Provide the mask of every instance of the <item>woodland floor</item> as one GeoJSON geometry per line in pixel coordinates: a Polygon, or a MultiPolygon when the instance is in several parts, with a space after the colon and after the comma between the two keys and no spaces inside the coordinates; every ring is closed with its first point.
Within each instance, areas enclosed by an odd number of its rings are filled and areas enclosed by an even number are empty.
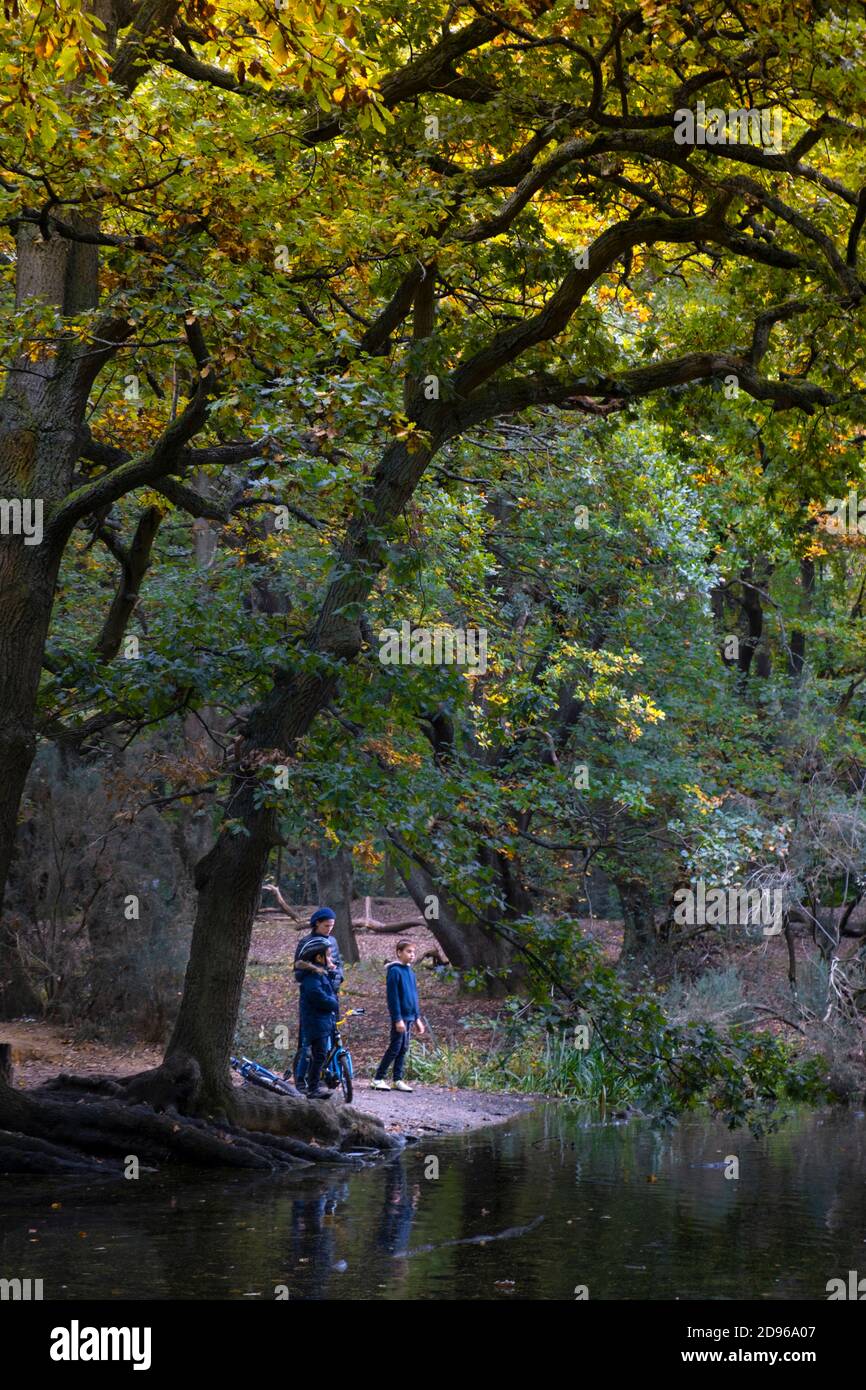
{"type": "MultiPolygon", "coordinates": [[[[430,932],[419,925],[391,935],[362,930],[357,936],[362,961],[348,970],[341,997],[344,1007],[364,1007],[364,1017],[349,1020],[342,1035],[352,1050],[356,1073],[356,1106],[380,1117],[387,1128],[421,1135],[466,1129],[504,1120],[535,1103],[531,1096],[443,1088],[414,1081],[412,1095],[370,1091],[369,1081],[387,1043],[389,1028],[384,979],[386,963],[394,957],[395,942],[405,936],[415,944],[417,958],[438,946],[430,932]]],[[[297,1025],[297,991],[291,969],[296,939],[305,927],[280,914],[265,914],[256,923],[250,952],[237,1050],[271,1066],[286,1065],[285,1055],[274,1049],[275,1030],[286,1025],[293,1048],[297,1025]]],[[[84,1074],[130,1074],[158,1064],[163,1054],[158,1046],[112,1044],[78,1039],[68,1028],[36,1021],[23,1020],[0,1025],[0,1041],[12,1042],[16,1085],[31,1088],[64,1070],[84,1074]]],[[[796,1034],[784,1021],[792,1012],[787,977],[787,951],[783,937],[731,945],[710,934],[691,942],[679,955],[680,970],[693,979],[734,964],[743,984],[743,998],[763,1008],[760,1027],[795,1038],[796,1034]]],[[[427,1038],[437,1044],[459,1045],[483,1053],[489,1046],[491,1026],[502,1011],[501,1003],[460,992],[454,981],[424,964],[416,966],[423,1012],[431,1028],[427,1038]]],[[[581,924],[611,962],[617,960],[622,940],[622,923],[615,920],[595,919],[581,924]]],[[[372,916],[383,922],[406,919],[414,909],[408,899],[372,899],[372,916]]],[[[816,950],[806,933],[795,942],[802,987],[807,984],[816,950]]],[[[308,920],[312,905],[296,907],[303,923],[308,920]]],[[[842,960],[857,949],[857,941],[843,945],[842,960]]],[[[360,917],[364,903],[357,902],[354,916],[360,917]]],[[[724,1006],[719,1015],[708,1021],[724,1022],[724,1006]]]]}

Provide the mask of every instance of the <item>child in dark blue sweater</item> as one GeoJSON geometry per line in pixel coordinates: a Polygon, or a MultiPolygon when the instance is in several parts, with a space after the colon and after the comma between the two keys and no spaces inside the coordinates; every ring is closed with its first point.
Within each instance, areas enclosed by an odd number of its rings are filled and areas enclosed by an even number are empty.
{"type": "Polygon", "coordinates": [[[392,1086],[385,1080],[389,1067],[393,1064],[394,1090],[409,1092],[413,1089],[401,1079],[408,1053],[410,1038],[413,1026],[417,1027],[419,1036],[423,1036],[425,1028],[420,1016],[420,1006],[416,981],[412,965],[415,959],[415,948],[409,941],[399,941],[396,947],[396,960],[388,965],[386,973],[388,1006],[391,1019],[391,1036],[389,1045],[377,1069],[371,1085],[373,1089],[390,1090],[392,1086]]]}

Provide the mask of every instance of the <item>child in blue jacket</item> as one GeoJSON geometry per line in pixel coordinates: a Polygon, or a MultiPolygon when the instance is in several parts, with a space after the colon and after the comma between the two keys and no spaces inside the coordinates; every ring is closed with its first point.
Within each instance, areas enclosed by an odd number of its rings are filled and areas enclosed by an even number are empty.
{"type": "MultiPolygon", "coordinates": [[[[313,1099],[329,1098],[330,1092],[319,1084],[322,1070],[338,1013],[338,997],[328,976],[317,971],[304,972],[300,985],[300,1027],[304,1045],[309,1045],[311,1055],[307,1083],[307,1097],[313,1099]]],[[[324,937],[312,937],[302,949],[301,959],[326,969],[332,968],[328,939],[324,937]]]]}
{"type": "Polygon", "coordinates": [[[415,976],[412,966],[415,959],[415,948],[409,941],[399,941],[396,947],[396,960],[388,965],[386,973],[388,1006],[391,1019],[391,1040],[372,1081],[372,1088],[382,1090],[393,1089],[385,1079],[389,1068],[393,1064],[394,1090],[411,1093],[412,1088],[401,1079],[408,1053],[412,1029],[415,1025],[421,1037],[426,1030],[420,1016],[420,1005],[415,976]]]}
{"type": "MultiPolygon", "coordinates": [[[[303,956],[304,948],[314,939],[327,938],[332,962],[327,971],[331,983],[339,999],[339,990],[344,978],[343,964],[338,944],[333,934],[335,923],[335,913],[330,907],[318,907],[310,917],[310,931],[299,940],[296,947],[294,961],[294,979],[300,985],[306,974],[316,974],[316,967],[303,956]]],[[[293,1080],[298,1091],[304,1091],[307,1084],[307,1073],[309,1065],[309,1046],[304,1043],[299,1022],[296,1053],[290,1068],[283,1073],[283,1080],[293,1080]]]]}

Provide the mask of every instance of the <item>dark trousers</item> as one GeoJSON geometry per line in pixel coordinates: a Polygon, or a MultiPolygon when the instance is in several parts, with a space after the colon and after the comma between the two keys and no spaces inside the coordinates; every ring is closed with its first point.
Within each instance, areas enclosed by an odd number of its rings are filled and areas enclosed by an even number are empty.
{"type": "Polygon", "coordinates": [[[310,1045],[304,1039],[299,1021],[297,1040],[297,1047],[291,1070],[293,1072],[295,1085],[300,1086],[306,1083],[307,1076],[310,1060],[310,1045]]]}
{"type": "Polygon", "coordinates": [[[307,1075],[307,1091],[311,1093],[317,1090],[328,1051],[329,1041],[328,1037],[319,1037],[311,1040],[307,1045],[310,1053],[309,1069],[307,1075]]]}
{"type": "Polygon", "coordinates": [[[295,1085],[299,1086],[305,1084],[307,1071],[309,1066],[310,1054],[309,1045],[305,1042],[299,1022],[298,1029],[297,1046],[291,1069],[294,1075],[295,1085]]]}
{"type": "Polygon", "coordinates": [[[396,1027],[392,1022],[390,1043],[375,1073],[375,1079],[380,1080],[384,1079],[390,1066],[393,1062],[393,1077],[395,1081],[401,1080],[408,1053],[411,1033],[414,1020],[405,1020],[405,1032],[397,1031],[396,1027]]]}

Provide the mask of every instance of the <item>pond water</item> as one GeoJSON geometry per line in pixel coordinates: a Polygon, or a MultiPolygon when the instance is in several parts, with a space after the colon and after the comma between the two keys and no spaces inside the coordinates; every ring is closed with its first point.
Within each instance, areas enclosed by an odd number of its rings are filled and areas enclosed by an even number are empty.
{"type": "Polygon", "coordinates": [[[497,1128],[419,1142],[396,1159],[357,1171],[331,1170],[274,1179],[175,1173],[93,1184],[45,1179],[0,1179],[0,1277],[43,1278],[45,1299],[416,1299],[573,1299],[577,1286],[586,1286],[590,1300],[794,1299],[827,1300],[826,1282],[855,1270],[866,1277],[866,1120],[861,1112],[797,1112],[777,1131],[759,1139],[698,1115],[659,1135],[644,1121],[602,1125],[566,1105],[548,1105],[497,1128]]]}

